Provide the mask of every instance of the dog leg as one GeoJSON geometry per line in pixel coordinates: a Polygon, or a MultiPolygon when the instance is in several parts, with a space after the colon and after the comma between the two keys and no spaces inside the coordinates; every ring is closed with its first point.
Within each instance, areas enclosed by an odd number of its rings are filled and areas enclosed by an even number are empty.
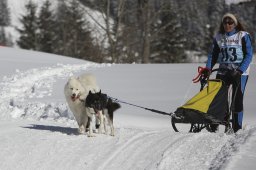
{"type": "Polygon", "coordinates": [[[110,119],[109,122],[111,130],[111,134],[109,135],[114,136],[115,136],[114,128],[113,123],[110,119]]]}
{"type": "Polygon", "coordinates": [[[109,122],[107,122],[105,114],[103,115],[104,127],[105,133],[103,134],[107,135],[108,134],[107,123],[109,122]]]}
{"type": "Polygon", "coordinates": [[[108,114],[108,122],[110,126],[111,131],[110,135],[112,136],[116,135],[114,134],[115,132],[114,131],[113,120],[111,120],[111,119],[108,114]]]}
{"type": "MultiPolygon", "coordinates": [[[[109,118],[108,109],[104,109],[103,111],[104,113],[104,124],[105,132],[106,136],[108,133],[108,129],[107,129],[109,121],[109,118]]],[[[111,130],[111,132],[112,132],[112,131],[111,130]]]]}
{"type": "Polygon", "coordinates": [[[111,131],[110,135],[113,136],[115,135],[114,129],[113,120],[114,113],[112,108],[108,107],[107,112],[106,116],[107,114],[108,123],[110,127],[111,131]]]}
{"type": "Polygon", "coordinates": [[[81,134],[85,134],[86,130],[84,127],[83,123],[82,123],[81,119],[75,119],[77,120],[78,128],[78,133],[81,134]]]}
{"type": "Polygon", "coordinates": [[[86,115],[87,121],[85,122],[89,121],[89,126],[88,137],[95,137],[95,135],[93,133],[93,119],[94,113],[93,112],[94,110],[90,108],[86,107],[86,115]]]}
{"type": "Polygon", "coordinates": [[[98,133],[98,130],[100,126],[100,121],[98,116],[96,116],[96,123],[95,127],[96,127],[98,133]]]}
{"type": "Polygon", "coordinates": [[[95,137],[94,133],[93,132],[93,128],[92,117],[89,117],[89,122],[90,122],[88,134],[88,137],[95,137]]]}
{"type": "Polygon", "coordinates": [[[104,126],[103,128],[104,121],[104,117],[102,111],[98,111],[98,114],[97,112],[100,122],[100,124],[98,133],[101,134],[102,134],[104,130],[103,131],[104,126]]]}
{"type": "Polygon", "coordinates": [[[85,129],[83,125],[79,125],[78,132],[80,134],[85,134],[85,129]]]}

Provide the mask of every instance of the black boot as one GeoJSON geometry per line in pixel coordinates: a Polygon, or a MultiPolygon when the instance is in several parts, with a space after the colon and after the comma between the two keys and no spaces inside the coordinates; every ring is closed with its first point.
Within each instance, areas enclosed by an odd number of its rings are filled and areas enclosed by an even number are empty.
{"type": "Polygon", "coordinates": [[[205,128],[210,132],[217,132],[218,130],[219,124],[208,124],[210,125],[205,128]]]}
{"type": "Polygon", "coordinates": [[[238,113],[235,112],[234,114],[233,123],[233,129],[235,133],[239,130],[242,129],[241,125],[239,124],[238,117],[238,113]]]}

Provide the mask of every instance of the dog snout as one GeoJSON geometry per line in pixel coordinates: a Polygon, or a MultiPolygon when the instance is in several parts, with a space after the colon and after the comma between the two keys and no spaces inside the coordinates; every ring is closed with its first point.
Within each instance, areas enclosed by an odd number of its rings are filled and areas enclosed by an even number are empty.
{"type": "Polygon", "coordinates": [[[99,110],[102,110],[102,106],[100,102],[96,102],[95,104],[95,108],[99,110]]]}

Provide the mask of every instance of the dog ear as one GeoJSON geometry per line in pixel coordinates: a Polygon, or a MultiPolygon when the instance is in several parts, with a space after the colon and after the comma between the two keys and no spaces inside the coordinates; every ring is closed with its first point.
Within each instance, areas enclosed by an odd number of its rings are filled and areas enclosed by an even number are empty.
{"type": "Polygon", "coordinates": [[[89,94],[92,94],[91,90],[90,89],[89,94]]]}
{"type": "Polygon", "coordinates": [[[101,90],[100,88],[99,94],[101,94],[101,90]]]}

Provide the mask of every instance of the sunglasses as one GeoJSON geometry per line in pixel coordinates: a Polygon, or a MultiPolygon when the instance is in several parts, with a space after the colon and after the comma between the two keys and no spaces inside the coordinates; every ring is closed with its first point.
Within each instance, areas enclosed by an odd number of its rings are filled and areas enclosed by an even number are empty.
{"type": "Polygon", "coordinates": [[[235,23],[232,21],[224,21],[223,24],[224,25],[228,24],[229,25],[233,25],[235,23]]]}

